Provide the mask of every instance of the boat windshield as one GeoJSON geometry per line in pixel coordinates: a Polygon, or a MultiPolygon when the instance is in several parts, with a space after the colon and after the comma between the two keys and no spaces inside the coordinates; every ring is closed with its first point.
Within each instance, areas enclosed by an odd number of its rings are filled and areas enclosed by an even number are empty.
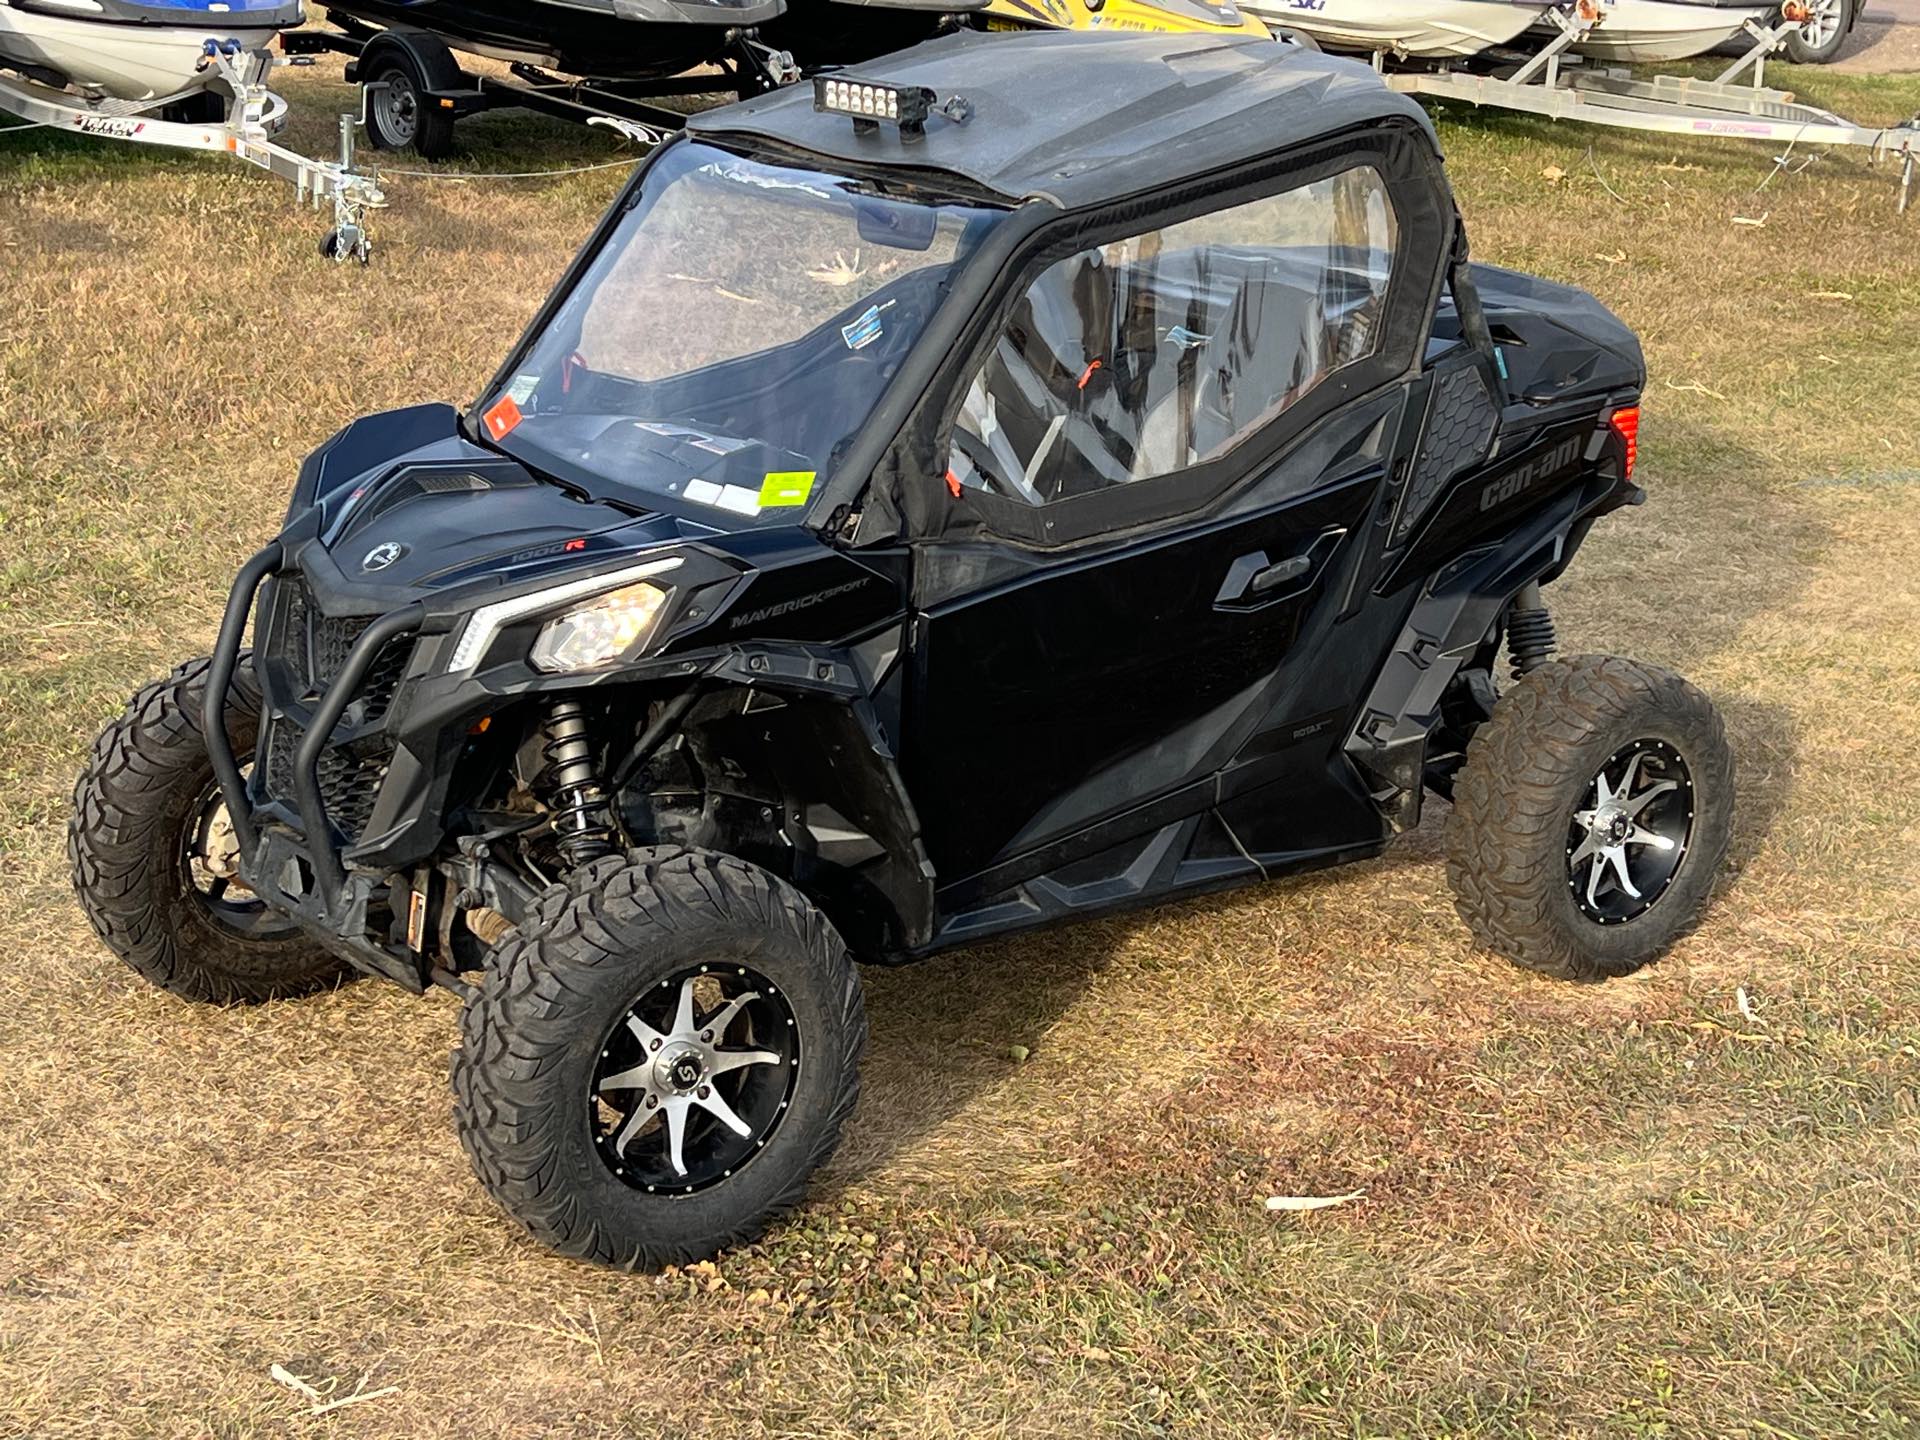
{"type": "Polygon", "coordinates": [[[613,485],[642,492],[633,498],[728,528],[791,523],[805,515],[945,295],[954,272],[1004,212],[812,170],[751,160],[701,143],[680,142],[648,169],[640,196],[502,385],[483,399],[479,416],[491,441],[531,466],[600,494],[613,485]]]}

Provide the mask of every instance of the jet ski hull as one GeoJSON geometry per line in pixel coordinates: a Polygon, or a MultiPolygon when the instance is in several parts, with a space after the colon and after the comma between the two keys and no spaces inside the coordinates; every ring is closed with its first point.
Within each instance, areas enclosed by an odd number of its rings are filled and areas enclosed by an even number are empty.
{"type": "Polygon", "coordinates": [[[1272,28],[1302,32],[1324,49],[1364,53],[1385,52],[1420,58],[1461,58],[1513,42],[1552,7],[1545,3],[1527,3],[1523,0],[1415,0],[1389,5],[1376,0],[1257,0],[1245,7],[1272,28]]]}
{"type": "Polygon", "coordinates": [[[207,41],[237,41],[248,49],[264,47],[287,20],[284,11],[199,12],[180,7],[169,11],[188,23],[155,24],[54,14],[0,2],[0,68],[16,68],[41,81],[60,81],[84,95],[136,102],[198,91],[214,83],[216,72],[201,65],[207,41]]]}
{"type": "MultiPolygon", "coordinates": [[[[1628,63],[1643,63],[1684,59],[1705,54],[1739,34],[1746,19],[1764,21],[1777,7],[1762,5],[1734,5],[1707,3],[1683,3],[1679,0],[1607,0],[1603,19],[1572,47],[1578,53],[1592,58],[1628,63]]],[[[1556,32],[1543,26],[1537,33],[1544,38],[1556,32]]]]}

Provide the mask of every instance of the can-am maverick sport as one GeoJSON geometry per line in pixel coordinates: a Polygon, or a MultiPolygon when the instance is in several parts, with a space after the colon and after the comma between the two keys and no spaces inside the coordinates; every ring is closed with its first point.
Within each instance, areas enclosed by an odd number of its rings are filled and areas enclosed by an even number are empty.
{"type": "Polygon", "coordinates": [[[566,1253],[628,1266],[684,1262],[749,1238],[796,1202],[854,1106],[865,1027],[855,961],[904,962],[996,934],[1368,857],[1418,821],[1427,790],[1451,797],[1447,868],[1470,932],[1527,968],[1589,982],[1635,970],[1700,917],[1729,835],[1731,758],[1712,704],[1678,676],[1618,658],[1557,659],[1541,588],[1563,573],[1596,517],[1632,503],[1642,360],[1634,337],[1591,297],[1468,260],[1430,122],[1362,65],[1287,45],[1161,36],[964,34],[694,118],[629,184],[473,408],[424,405],[353,422],[303,464],[283,532],[241,568],[213,653],[145,689],[100,739],[79,787],[70,843],[80,896],[100,936],[143,975],[196,1000],[253,1001],[332,985],[347,967],[464,996],[455,1121],[484,1186],[536,1237],[566,1253]]]}

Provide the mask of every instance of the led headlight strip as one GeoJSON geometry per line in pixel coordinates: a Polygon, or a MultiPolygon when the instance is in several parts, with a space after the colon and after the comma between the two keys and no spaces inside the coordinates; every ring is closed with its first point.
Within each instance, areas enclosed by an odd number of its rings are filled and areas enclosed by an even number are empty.
{"type": "Polygon", "coordinates": [[[844,114],[853,117],[856,130],[870,130],[881,121],[896,123],[905,135],[915,137],[922,133],[936,103],[935,91],[923,86],[890,84],[866,81],[836,73],[815,77],[814,106],[815,111],[844,114]]]}
{"type": "Polygon", "coordinates": [[[683,562],[676,556],[599,574],[480,607],[471,613],[447,667],[450,675],[474,669],[503,627],[572,601],[674,570],[683,562]]]}

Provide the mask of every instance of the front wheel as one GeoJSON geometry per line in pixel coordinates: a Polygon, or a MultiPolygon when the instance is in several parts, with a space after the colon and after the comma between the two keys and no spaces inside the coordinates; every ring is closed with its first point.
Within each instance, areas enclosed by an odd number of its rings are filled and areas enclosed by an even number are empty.
{"type": "Polygon", "coordinates": [[[1720,717],[1709,699],[1684,679],[1657,667],[1611,657],[1580,657],[1543,664],[1504,693],[1467,748],[1445,833],[1448,873],[1460,914],[1478,941],[1521,966],[1560,978],[1592,982],[1631,973],[1660,954],[1699,922],[1729,842],[1734,791],[1732,759],[1720,717]]]}
{"type": "MultiPolygon", "coordinates": [[[[200,725],[209,661],[198,658],[135,694],[123,715],[99,735],[77,787],[69,829],[69,856],[77,896],[96,933],[127,964],[155,984],[189,1000],[242,1004],[302,994],[332,985],[350,973],[348,967],[267,907],[239,877],[239,850],[200,725]]],[[[240,756],[253,750],[260,712],[250,662],[241,657],[226,716],[229,743],[240,756]]]]}
{"type": "Polygon", "coordinates": [[[627,1268],[688,1264],[752,1239],[799,1202],[810,1174],[830,1155],[857,1097],[866,1026],[857,972],[832,924],[791,886],[757,867],[710,851],[655,849],[609,858],[582,868],[494,953],[478,995],[467,1005],[452,1069],[456,1128],[480,1179],[495,1199],[539,1241],[570,1256],[627,1268]]]}

